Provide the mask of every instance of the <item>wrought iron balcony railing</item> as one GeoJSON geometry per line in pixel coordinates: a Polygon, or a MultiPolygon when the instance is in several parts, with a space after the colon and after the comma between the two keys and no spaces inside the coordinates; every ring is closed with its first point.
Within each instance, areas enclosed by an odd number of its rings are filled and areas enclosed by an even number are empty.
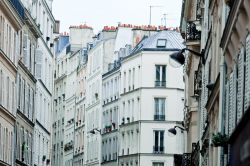
{"type": "Polygon", "coordinates": [[[193,143],[192,146],[192,151],[191,160],[192,166],[198,166],[199,165],[199,161],[200,149],[199,142],[195,143],[193,143]]]}
{"type": "Polygon", "coordinates": [[[200,40],[201,38],[201,31],[197,29],[197,24],[196,26],[195,21],[190,21],[188,22],[187,23],[186,36],[186,40],[189,41],[196,40],[200,40]]]}
{"type": "Polygon", "coordinates": [[[166,81],[155,81],[155,87],[166,87],[166,81]]]}
{"type": "Polygon", "coordinates": [[[182,157],[182,166],[191,166],[191,153],[184,153],[182,157]]]}
{"type": "Polygon", "coordinates": [[[164,147],[162,146],[154,146],[153,149],[153,153],[164,153],[164,147]]]}
{"type": "Polygon", "coordinates": [[[18,14],[19,14],[22,19],[25,19],[25,10],[20,1],[21,0],[9,0],[13,6],[16,10],[18,14]]]}
{"type": "Polygon", "coordinates": [[[159,121],[164,121],[165,119],[165,115],[154,115],[154,120],[159,121]]]}

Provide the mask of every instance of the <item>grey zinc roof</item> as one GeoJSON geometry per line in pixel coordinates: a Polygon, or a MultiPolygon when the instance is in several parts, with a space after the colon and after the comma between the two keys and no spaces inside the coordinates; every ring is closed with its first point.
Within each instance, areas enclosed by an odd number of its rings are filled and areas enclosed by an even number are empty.
{"type": "Polygon", "coordinates": [[[179,32],[174,31],[170,30],[163,30],[165,31],[161,31],[149,37],[142,39],[142,40],[133,50],[131,54],[134,54],[143,50],[153,50],[157,51],[158,49],[161,50],[174,50],[181,49],[185,47],[183,43],[184,40],[183,39],[179,32]],[[157,40],[159,39],[165,39],[167,40],[165,48],[157,48],[157,40]]]}

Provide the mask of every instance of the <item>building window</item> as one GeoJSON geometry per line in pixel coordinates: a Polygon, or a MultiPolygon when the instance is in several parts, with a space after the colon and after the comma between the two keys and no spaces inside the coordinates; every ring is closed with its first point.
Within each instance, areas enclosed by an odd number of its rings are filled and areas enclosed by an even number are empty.
{"type": "Polygon", "coordinates": [[[153,162],[152,166],[164,166],[164,163],[162,162],[153,162]]]}
{"type": "Polygon", "coordinates": [[[155,86],[158,87],[165,87],[166,85],[166,65],[156,65],[156,75],[155,86]]]}
{"type": "Polygon", "coordinates": [[[165,39],[158,39],[157,42],[157,48],[165,48],[166,46],[167,40],[165,39]]]}
{"type": "Polygon", "coordinates": [[[164,131],[162,130],[157,130],[155,131],[154,132],[154,143],[153,152],[156,153],[163,153],[164,151],[164,131]]]}
{"type": "Polygon", "coordinates": [[[155,103],[155,109],[154,120],[165,120],[165,98],[156,98],[154,99],[155,103]]]}

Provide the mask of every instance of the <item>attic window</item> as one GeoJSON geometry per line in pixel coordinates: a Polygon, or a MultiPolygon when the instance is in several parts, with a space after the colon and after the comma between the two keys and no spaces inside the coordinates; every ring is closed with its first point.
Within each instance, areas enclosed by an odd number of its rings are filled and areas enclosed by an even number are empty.
{"type": "Polygon", "coordinates": [[[165,48],[166,46],[167,40],[165,39],[158,39],[157,42],[157,48],[165,48]]]}

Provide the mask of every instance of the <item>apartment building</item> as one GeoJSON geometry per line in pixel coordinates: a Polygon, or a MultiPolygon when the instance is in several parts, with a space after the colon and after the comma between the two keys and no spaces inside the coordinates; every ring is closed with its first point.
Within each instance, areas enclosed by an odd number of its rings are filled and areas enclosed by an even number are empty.
{"type": "Polygon", "coordinates": [[[36,104],[35,114],[34,145],[34,164],[38,166],[41,165],[51,165],[51,138],[52,116],[52,112],[53,104],[52,99],[53,87],[53,76],[54,56],[54,52],[53,45],[54,47],[53,30],[55,20],[52,14],[51,7],[52,0],[46,0],[48,1],[41,0],[32,2],[30,1],[23,1],[23,3],[26,7],[26,9],[30,12],[32,17],[35,21],[42,35],[38,38],[37,42],[37,46],[35,52],[35,77],[37,80],[36,85],[35,106],[36,104]]]}
{"type": "Polygon", "coordinates": [[[182,77],[182,69],[178,69],[171,67],[168,63],[169,54],[184,47],[181,42],[182,40],[180,34],[175,31],[167,31],[163,30],[149,37],[144,38],[133,50],[131,54],[123,59],[121,63],[121,80],[119,124],[119,154],[118,158],[120,166],[127,165],[172,165],[174,162],[174,154],[182,154],[184,145],[183,134],[179,129],[176,137],[171,137],[167,134],[167,130],[175,126],[181,126],[182,124],[183,114],[184,86],[183,82],[179,81],[182,77]]]}
{"type": "Polygon", "coordinates": [[[87,55],[87,43],[91,42],[92,40],[93,29],[86,25],[82,25],[78,26],[71,26],[69,34],[65,33],[58,36],[56,45],[56,49],[57,55],[56,54],[55,75],[55,89],[54,106],[55,110],[53,113],[54,117],[53,126],[53,164],[58,166],[62,165],[69,166],[73,165],[73,162],[76,165],[81,165],[83,163],[84,153],[84,142],[83,138],[84,130],[84,120],[85,98],[86,71],[87,55]],[[78,37],[82,36],[83,38],[78,37]]]}
{"type": "Polygon", "coordinates": [[[86,83],[87,63],[87,49],[85,48],[81,50],[81,53],[79,57],[79,64],[77,69],[76,88],[76,107],[74,117],[75,121],[74,134],[74,148],[73,165],[78,166],[83,166],[84,164],[84,147],[85,121],[85,115],[86,95],[86,83]]]}
{"type": "Polygon", "coordinates": [[[118,130],[119,124],[118,120],[119,114],[119,103],[120,93],[119,95],[120,89],[120,61],[114,61],[114,63],[110,63],[109,65],[108,72],[104,73],[102,77],[102,84],[103,96],[102,103],[103,107],[102,112],[102,125],[101,129],[102,141],[101,153],[102,159],[101,165],[109,165],[109,166],[118,164],[118,144],[119,146],[118,139],[118,130]]]}
{"type": "Polygon", "coordinates": [[[21,54],[21,49],[19,45],[22,39],[21,34],[22,27],[24,23],[24,8],[20,2],[10,1],[1,1],[0,4],[0,141],[0,165],[14,165],[15,161],[14,155],[15,151],[15,136],[16,110],[17,103],[16,102],[16,83],[18,60],[21,54]]]}
{"type": "MultiPolygon", "coordinates": [[[[186,77],[185,82],[187,87],[192,90],[186,90],[186,101],[190,101],[188,95],[193,96],[198,104],[198,117],[197,130],[192,130],[192,124],[195,124],[196,119],[188,118],[191,116],[186,116],[185,120],[188,133],[191,137],[187,139],[188,151],[191,160],[187,160],[182,164],[186,164],[191,161],[191,165],[248,165],[249,151],[249,135],[245,133],[249,128],[249,87],[248,83],[249,71],[248,51],[249,43],[249,37],[248,33],[249,25],[247,21],[243,21],[249,19],[249,12],[248,1],[189,1],[184,1],[183,6],[181,28],[186,42],[187,48],[197,52],[201,52],[202,58],[197,57],[191,52],[186,60],[186,77]],[[198,140],[194,139],[193,135],[197,135],[198,140]],[[193,93],[191,86],[193,82],[194,86],[193,93]],[[191,144],[195,144],[191,150],[191,144]]],[[[193,106],[189,105],[189,113],[193,106]]]]}
{"type": "Polygon", "coordinates": [[[248,0],[242,1],[237,0],[235,1],[225,1],[226,5],[229,10],[228,14],[225,21],[225,26],[221,40],[220,45],[223,51],[223,55],[225,56],[225,72],[224,77],[220,78],[222,83],[224,80],[225,86],[222,86],[220,90],[224,90],[224,96],[222,99],[226,105],[220,114],[222,114],[221,123],[224,128],[224,132],[222,129],[222,134],[226,134],[229,138],[229,142],[230,146],[224,152],[228,158],[227,162],[221,164],[241,165],[245,166],[250,164],[249,159],[250,155],[249,151],[250,147],[249,129],[250,119],[249,113],[250,95],[249,83],[250,71],[250,60],[249,62],[250,54],[250,39],[249,30],[250,26],[248,21],[250,16],[249,9],[250,8],[248,0]]]}
{"type": "Polygon", "coordinates": [[[69,53],[67,49],[69,45],[69,39],[68,41],[69,36],[65,34],[58,36],[58,40],[55,45],[56,49],[55,69],[54,74],[54,107],[53,111],[52,132],[52,165],[55,166],[60,166],[64,164],[63,160],[64,158],[64,140],[65,112],[65,101],[66,95],[67,73],[67,61],[68,61],[67,57],[69,53]]]}
{"type": "Polygon", "coordinates": [[[86,84],[86,94],[87,92],[86,100],[85,123],[85,146],[85,154],[84,158],[85,162],[85,165],[101,165],[101,135],[100,135],[102,124],[101,126],[102,104],[102,74],[108,72],[108,64],[113,61],[114,54],[114,50],[116,33],[116,29],[113,28],[108,30],[104,30],[97,35],[92,48],[88,51],[88,59],[86,84]]]}

